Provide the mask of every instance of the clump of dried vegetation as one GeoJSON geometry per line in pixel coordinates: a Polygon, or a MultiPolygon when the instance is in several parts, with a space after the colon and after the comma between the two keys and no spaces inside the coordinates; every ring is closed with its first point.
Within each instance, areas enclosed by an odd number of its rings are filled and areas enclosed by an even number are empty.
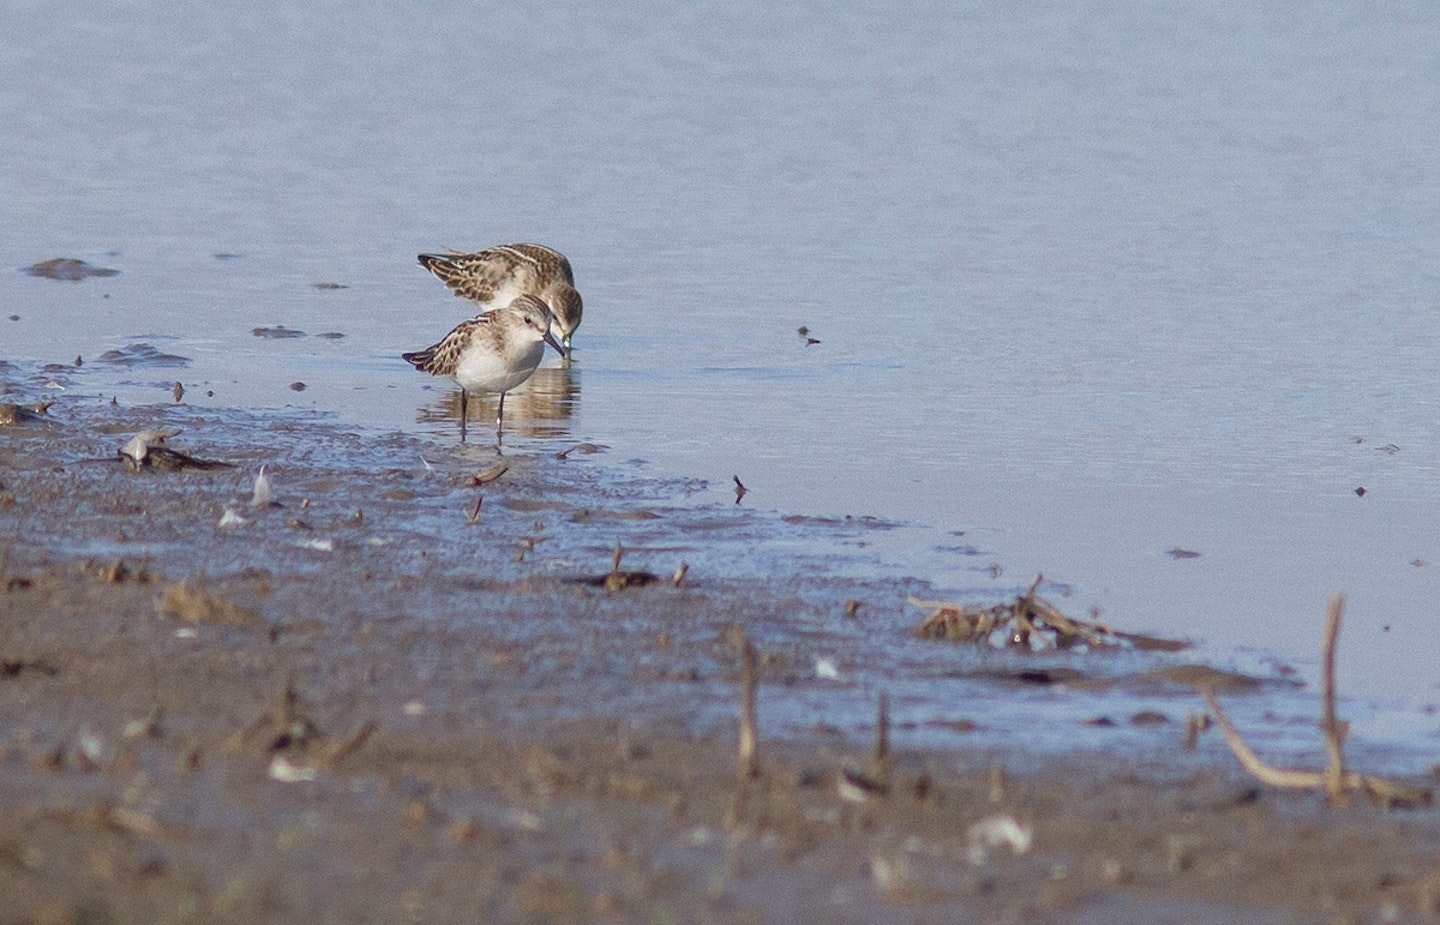
{"type": "Polygon", "coordinates": [[[1174,652],[1189,648],[1190,642],[1118,631],[1102,623],[1066,617],[1054,604],[1036,594],[1044,576],[1038,576],[1028,589],[1011,601],[987,607],[962,605],[953,602],[909,599],[910,604],[930,611],[929,615],[913,628],[912,633],[918,638],[969,641],[978,644],[1002,645],[1031,651],[1065,649],[1083,646],[1093,649],[1125,647],[1141,650],[1174,652]]]}

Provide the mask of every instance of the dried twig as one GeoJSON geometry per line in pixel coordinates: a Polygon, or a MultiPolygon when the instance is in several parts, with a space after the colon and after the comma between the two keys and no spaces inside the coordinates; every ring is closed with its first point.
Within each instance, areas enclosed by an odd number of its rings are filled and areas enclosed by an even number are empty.
{"type": "Polygon", "coordinates": [[[883,775],[889,760],[889,723],[888,694],[883,691],[879,693],[875,730],[875,734],[872,747],[871,764],[871,773],[877,776],[883,775]]]}
{"type": "Polygon", "coordinates": [[[1246,745],[1211,689],[1207,687],[1202,687],[1198,690],[1206,702],[1227,743],[1244,769],[1262,782],[1274,786],[1307,789],[1318,787],[1321,783],[1321,776],[1318,772],[1276,768],[1266,764],[1246,745]]]}
{"type": "Polygon", "coordinates": [[[741,630],[736,629],[733,639],[740,651],[741,659],[741,687],[740,725],[738,747],[738,773],[741,780],[753,779],[759,775],[758,740],[756,725],[756,692],[758,681],[758,659],[756,649],[741,630]]]}
{"type": "Polygon", "coordinates": [[[506,473],[510,467],[508,463],[498,463],[484,471],[470,476],[466,481],[466,485],[472,487],[482,486],[498,479],[506,473]]]}
{"type": "Polygon", "coordinates": [[[1348,801],[1348,793],[1343,784],[1344,776],[1343,742],[1348,730],[1348,724],[1339,723],[1336,716],[1335,655],[1344,601],[1343,595],[1337,593],[1330,596],[1327,607],[1325,633],[1322,644],[1322,673],[1323,683],[1320,728],[1325,738],[1329,757],[1324,788],[1328,803],[1337,804],[1348,801]]]}
{"type": "Polygon", "coordinates": [[[1205,701],[1230,748],[1246,771],[1265,784],[1292,789],[1314,789],[1322,791],[1330,805],[1344,805],[1354,791],[1361,791],[1374,802],[1393,807],[1427,805],[1432,801],[1430,792],[1422,788],[1408,786],[1344,770],[1343,743],[1348,726],[1337,719],[1335,709],[1335,652],[1344,603],[1343,595],[1336,593],[1329,598],[1324,639],[1322,643],[1322,714],[1319,726],[1325,738],[1329,760],[1323,771],[1276,768],[1265,763],[1246,744],[1208,685],[1200,685],[1197,689],[1205,701]]]}
{"type": "Polygon", "coordinates": [[[378,727],[378,723],[373,720],[366,720],[355,732],[343,739],[334,740],[326,744],[322,757],[323,761],[332,766],[339,763],[361,749],[378,727]]]}

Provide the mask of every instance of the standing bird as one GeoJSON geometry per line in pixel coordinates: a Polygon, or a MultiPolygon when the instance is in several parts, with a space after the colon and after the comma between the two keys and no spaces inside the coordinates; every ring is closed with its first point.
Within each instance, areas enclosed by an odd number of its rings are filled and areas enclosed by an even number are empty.
{"type": "Polygon", "coordinates": [[[568,259],[558,251],[539,244],[522,243],[497,246],[474,253],[422,254],[418,256],[419,263],[437,276],[458,297],[477,302],[485,312],[507,305],[519,295],[533,295],[545,302],[551,312],[553,328],[563,344],[565,357],[570,355],[572,335],[582,320],[582,300],[574,285],[573,273],[568,259]]]}
{"type": "Polygon", "coordinates": [[[550,331],[551,314],[545,303],[535,296],[520,295],[504,307],[480,314],[459,324],[437,343],[423,350],[402,354],[402,358],[423,372],[453,378],[461,388],[461,436],[464,440],[468,408],[466,396],[469,391],[494,392],[500,394],[496,428],[497,444],[501,441],[505,394],[529,379],[541,361],[545,343],[563,353],[550,331]]]}

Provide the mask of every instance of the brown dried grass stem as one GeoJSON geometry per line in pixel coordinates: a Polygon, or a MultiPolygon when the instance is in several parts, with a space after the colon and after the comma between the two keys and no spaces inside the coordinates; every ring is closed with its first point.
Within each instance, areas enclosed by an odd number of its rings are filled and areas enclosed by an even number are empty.
{"type": "Polygon", "coordinates": [[[871,773],[877,775],[882,775],[885,771],[889,762],[890,751],[889,734],[890,720],[889,716],[888,695],[885,691],[880,691],[878,699],[874,738],[872,746],[871,763],[871,773]]]}
{"type": "Polygon", "coordinates": [[[738,775],[742,781],[759,777],[758,740],[756,717],[756,696],[758,681],[758,656],[755,648],[742,631],[736,631],[735,640],[741,654],[740,677],[741,690],[740,725],[738,747],[738,775]]]}
{"type": "Polygon", "coordinates": [[[1344,602],[1344,596],[1336,592],[1328,599],[1326,623],[1322,645],[1322,711],[1320,727],[1326,742],[1328,757],[1324,786],[1327,800],[1332,803],[1341,803],[1349,797],[1345,782],[1343,743],[1349,727],[1337,720],[1335,676],[1336,650],[1344,602]]]}

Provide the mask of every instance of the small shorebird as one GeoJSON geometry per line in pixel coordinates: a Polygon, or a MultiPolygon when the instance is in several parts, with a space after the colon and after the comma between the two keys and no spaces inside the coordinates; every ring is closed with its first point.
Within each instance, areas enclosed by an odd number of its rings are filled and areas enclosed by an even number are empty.
{"type": "Polygon", "coordinates": [[[459,324],[436,344],[423,350],[402,354],[402,358],[423,372],[453,378],[461,388],[461,438],[465,435],[467,412],[466,394],[470,391],[494,392],[500,394],[496,429],[497,445],[501,440],[505,394],[529,379],[539,364],[546,344],[563,353],[550,331],[551,314],[545,303],[535,296],[521,295],[503,307],[478,315],[459,324]]]}
{"type": "Polygon", "coordinates": [[[479,303],[486,312],[507,305],[519,295],[531,295],[540,298],[551,311],[553,328],[564,347],[563,355],[570,355],[572,334],[582,321],[582,300],[574,285],[573,273],[568,259],[558,251],[540,244],[520,243],[498,246],[473,253],[453,251],[447,255],[419,254],[418,262],[437,276],[455,295],[479,303]]]}

